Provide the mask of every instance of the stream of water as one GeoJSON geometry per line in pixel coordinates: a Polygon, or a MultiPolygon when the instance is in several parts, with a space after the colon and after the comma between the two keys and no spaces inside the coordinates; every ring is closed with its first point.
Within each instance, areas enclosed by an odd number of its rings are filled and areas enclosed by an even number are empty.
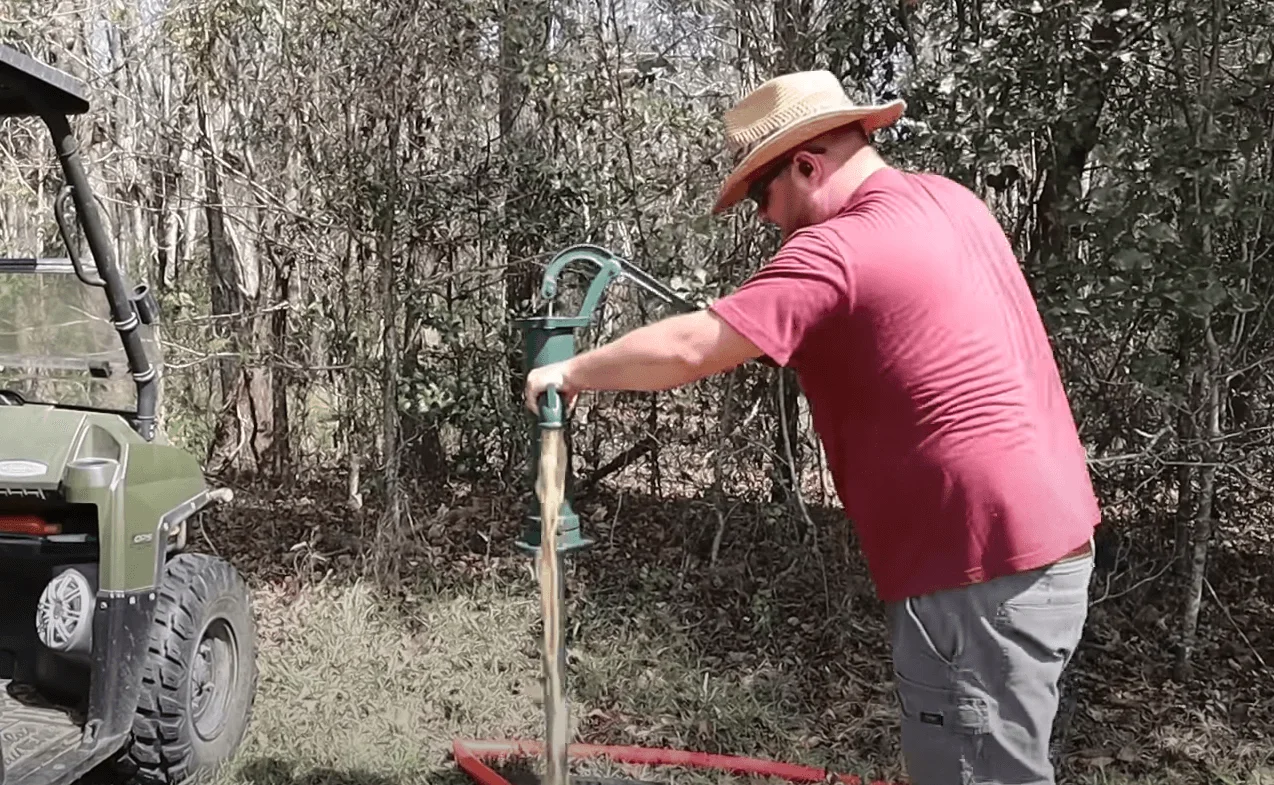
{"type": "Polygon", "coordinates": [[[560,507],[564,496],[566,462],[563,432],[561,428],[546,428],[541,431],[541,456],[536,489],[540,500],[542,533],[537,565],[540,583],[543,625],[544,703],[546,718],[546,735],[545,744],[546,764],[543,785],[567,785],[567,750],[568,716],[564,686],[565,656],[564,633],[564,590],[557,548],[560,507]]]}

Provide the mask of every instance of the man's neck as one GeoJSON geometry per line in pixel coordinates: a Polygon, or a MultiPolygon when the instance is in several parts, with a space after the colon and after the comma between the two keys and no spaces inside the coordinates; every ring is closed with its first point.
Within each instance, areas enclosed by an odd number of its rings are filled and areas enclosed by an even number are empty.
{"type": "Polygon", "coordinates": [[[885,162],[871,145],[865,144],[848,158],[835,174],[836,204],[846,205],[866,179],[879,170],[889,168],[889,164],[885,162]]]}

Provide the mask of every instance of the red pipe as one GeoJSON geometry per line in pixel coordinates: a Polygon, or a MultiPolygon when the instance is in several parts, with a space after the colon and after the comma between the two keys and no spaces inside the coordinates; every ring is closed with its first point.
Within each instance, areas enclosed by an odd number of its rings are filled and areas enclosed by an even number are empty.
{"type": "MultiPolygon", "coordinates": [[[[577,743],[568,745],[567,758],[605,758],[621,763],[640,765],[665,765],[715,769],[742,775],[777,777],[794,783],[835,782],[845,785],[867,785],[856,775],[835,774],[824,769],[770,760],[693,751],[627,746],[599,745],[577,743]]],[[[480,785],[511,785],[507,781],[482,761],[516,756],[535,757],[543,754],[543,743],[533,740],[457,740],[453,741],[453,754],[458,764],[480,785]]],[[[906,785],[876,780],[869,785],[906,785]]]]}

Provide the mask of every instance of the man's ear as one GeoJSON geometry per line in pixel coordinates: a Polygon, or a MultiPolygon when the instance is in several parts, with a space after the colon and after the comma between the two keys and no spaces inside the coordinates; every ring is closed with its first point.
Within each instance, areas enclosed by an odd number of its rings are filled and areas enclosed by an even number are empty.
{"type": "Polygon", "coordinates": [[[793,165],[799,175],[807,179],[812,177],[817,170],[817,165],[815,157],[810,153],[805,151],[801,151],[794,156],[793,165]]]}

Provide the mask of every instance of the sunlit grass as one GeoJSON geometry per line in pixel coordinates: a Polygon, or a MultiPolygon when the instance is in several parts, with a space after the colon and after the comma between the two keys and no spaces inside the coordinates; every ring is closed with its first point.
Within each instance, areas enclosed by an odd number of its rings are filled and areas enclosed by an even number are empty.
{"type": "MultiPolygon", "coordinates": [[[[387,607],[369,584],[304,588],[290,595],[276,589],[261,589],[256,598],[261,634],[259,693],[252,725],[240,753],[221,776],[223,785],[394,785],[417,782],[462,785],[468,780],[448,758],[453,738],[542,738],[543,716],[539,699],[538,600],[530,580],[515,587],[481,583],[420,602],[410,614],[387,607]]],[[[586,612],[582,631],[571,647],[568,679],[574,739],[694,749],[773,758],[877,778],[902,779],[897,763],[876,753],[869,763],[846,761],[853,751],[803,743],[818,722],[803,704],[795,674],[761,662],[745,670],[709,667],[695,644],[652,604],[634,600],[634,613],[586,612]]],[[[1206,778],[1168,770],[1132,778],[1120,773],[1116,760],[1081,763],[1075,781],[1087,785],[1274,785],[1274,767],[1234,770],[1220,762],[1206,778]]],[[[592,761],[573,765],[573,772],[653,780],[678,785],[762,785],[761,779],[669,768],[635,767],[592,761]]],[[[892,711],[883,704],[861,708],[864,716],[892,711]]]]}

